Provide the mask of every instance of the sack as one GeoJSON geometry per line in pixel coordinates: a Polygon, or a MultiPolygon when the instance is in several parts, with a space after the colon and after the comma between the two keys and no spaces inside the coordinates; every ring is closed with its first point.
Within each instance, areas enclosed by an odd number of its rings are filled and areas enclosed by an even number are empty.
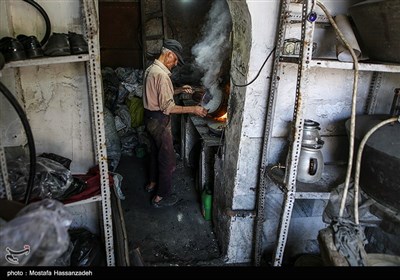
{"type": "Polygon", "coordinates": [[[143,125],[144,112],[143,101],[141,98],[133,97],[133,98],[127,101],[127,103],[131,117],[131,126],[134,128],[143,125]]]}

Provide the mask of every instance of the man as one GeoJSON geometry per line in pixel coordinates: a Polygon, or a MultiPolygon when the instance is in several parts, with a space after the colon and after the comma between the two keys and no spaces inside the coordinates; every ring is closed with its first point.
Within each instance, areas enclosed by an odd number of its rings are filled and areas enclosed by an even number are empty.
{"type": "Polygon", "coordinates": [[[172,185],[172,174],[176,167],[175,154],[171,129],[171,119],[170,114],[178,114],[191,113],[204,118],[207,114],[207,110],[200,106],[179,106],[174,103],[173,94],[186,93],[193,93],[192,88],[187,85],[174,90],[172,82],[170,78],[172,69],[179,64],[184,64],[182,57],[182,45],[176,40],[169,39],[164,41],[160,56],[146,69],[144,77],[144,89],[143,102],[145,110],[144,119],[147,131],[150,135],[151,147],[150,172],[150,182],[145,188],[147,192],[157,191],[151,202],[155,208],[174,205],[177,200],[176,195],[171,195],[172,185]]]}

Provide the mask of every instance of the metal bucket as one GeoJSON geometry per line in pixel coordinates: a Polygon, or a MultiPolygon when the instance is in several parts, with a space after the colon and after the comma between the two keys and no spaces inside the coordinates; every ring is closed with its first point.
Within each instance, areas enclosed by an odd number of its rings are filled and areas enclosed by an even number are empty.
{"type": "Polygon", "coordinates": [[[350,7],[349,12],[355,24],[361,38],[363,46],[369,57],[373,60],[389,62],[400,63],[400,34],[399,30],[400,22],[400,1],[396,0],[390,0],[372,1],[368,0],[354,5],[350,7]]]}

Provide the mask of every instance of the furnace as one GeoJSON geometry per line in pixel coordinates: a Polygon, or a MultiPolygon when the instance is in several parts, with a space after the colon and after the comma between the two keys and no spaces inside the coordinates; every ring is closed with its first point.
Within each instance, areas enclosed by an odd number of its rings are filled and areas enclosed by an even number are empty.
{"type": "Polygon", "coordinates": [[[183,103],[188,106],[195,105],[201,105],[207,108],[208,104],[210,109],[209,114],[206,118],[201,118],[193,115],[187,116],[182,116],[181,121],[181,155],[184,160],[186,166],[196,169],[196,184],[198,191],[202,192],[205,189],[213,190],[214,182],[214,158],[218,152],[222,149],[224,141],[224,133],[227,123],[227,103],[229,96],[229,86],[225,86],[221,92],[222,96],[218,96],[218,100],[214,97],[203,87],[195,87],[195,93],[192,98],[183,100],[183,103]]]}

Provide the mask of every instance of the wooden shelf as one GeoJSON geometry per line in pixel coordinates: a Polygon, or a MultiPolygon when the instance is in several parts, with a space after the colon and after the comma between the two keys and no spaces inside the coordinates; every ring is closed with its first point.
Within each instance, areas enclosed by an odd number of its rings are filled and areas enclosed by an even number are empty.
{"type": "MultiPolygon", "coordinates": [[[[296,193],[295,195],[296,199],[329,199],[331,190],[335,187],[344,182],[345,178],[346,170],[346,165],[329,165],[325,164],[324,169],[321,180],[315,183],[308,184],[297,181],[296,186],[296,193]]],[[[268,177],[282,189],[286,191],[286,187],[283,181],[285,174],[285,169],[276,168],[269,166],[267,170],[268,177]]]]}
{"type": "Polygon", "coordinates": [[[81,62],[89,61],[89,55],[87,54],[82,54],[80,55],[63,56],[51,57],[46,57],[31,59],[22,60],[9,62],[10,63],[5,64],[4,69],[11,68],[24,67],[41,65],[58,64],[66,63],[81,62]]]}

